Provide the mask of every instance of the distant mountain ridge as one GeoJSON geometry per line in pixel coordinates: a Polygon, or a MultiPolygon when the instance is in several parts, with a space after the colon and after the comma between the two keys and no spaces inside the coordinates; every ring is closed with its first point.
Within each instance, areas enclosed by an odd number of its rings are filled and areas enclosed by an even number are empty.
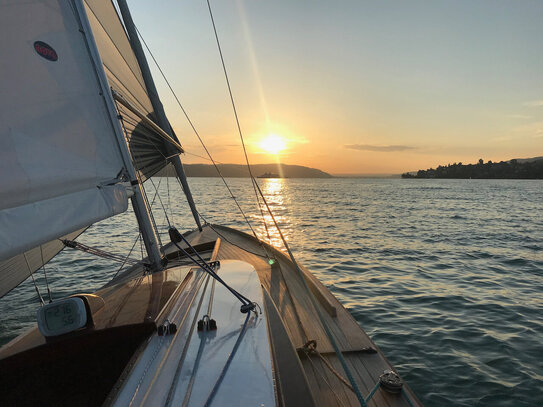
{"type": "MultiPolygon", "coordinates": [[[[318,169],[298,165],[278,164],[252,164],[251,169],[253,176],[257,177],[266,173],[277,173],[286,178],[332,178],[332,175],[318,169]]],[[[217,171],[212,164],[183,164],[187,177],[218,177],[217,171]]],[[[249,172],[246,165],[238,164],[217,164],[224,177],[235,178],[249,177],[249,172]]],[[[156,176],[174,176],[173,169],[167,167],[159,172],[156,176]]]]}
{"type": "MultiPolygon", "coordinates": [[[[537,157],[530,158],[518,159],[514,159],[516,162],[521,163],[531,162],[543,160],[543,156],[539,156],[537,157]]],[[[510,160],[509,162],[513,161],[514,160],[510,160]]]]}

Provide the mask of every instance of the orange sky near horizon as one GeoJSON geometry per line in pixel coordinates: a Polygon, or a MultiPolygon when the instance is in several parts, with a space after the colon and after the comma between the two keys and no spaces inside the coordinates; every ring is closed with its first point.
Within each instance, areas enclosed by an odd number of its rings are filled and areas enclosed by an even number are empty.
{"type": "MultiPolygon", "coordinates": [[[[543,155],[543,26],[543,2],[471,1],[465,0],[430,3],[421,0],[384,2],[346,1],[337,4],[323,1],[212,1],[214,15],[237,108],[251,163],[281,162],[312,167],[334,174],[394,174],[458,162],[475,163],[479,159],[497,161],[543,155]],[[278,154],[265,153],[260,144],[271,133],[285,140],[286,148],[278,154]]],[[[205,2],[183,2],[165,0],[153,5],[140,0],[129,2],[135,21],[215,159],[223,163],[244,163],[244,158],[205,2]]],[[[204,162],[204,152],[154,66],[154,76],[169,118],[187,153],[182,159],[186,163],[204,162]]]]}

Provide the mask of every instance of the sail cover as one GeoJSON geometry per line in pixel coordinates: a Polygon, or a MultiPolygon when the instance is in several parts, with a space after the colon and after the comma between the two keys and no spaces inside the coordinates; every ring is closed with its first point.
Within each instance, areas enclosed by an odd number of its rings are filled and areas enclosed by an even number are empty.
{"type": "MultiPolygon", "coordinates": [[[[136,58],[132,50],[129,39],[112,2],[108,0],[85,0],[86,10],[109,84],[114,91],[142,114],[151,120],[155,121],[152,105],[147,93],[144,80],[136,58]]],[[[168,150],[167,146],[161,137],[155,132],[144,124],[132,111],[117,103],[117,108],[122,118],[121,120],[130,149],[135,168],[143,180],[153,175],[167,164],[168,150]]]]}
{"type": "MultiPolygon", "coordinates": [[[[124,166],[110,118],[106,108],[94,68],[71,1],[61,0],[24,1],[0,0],[0,24],[2,28],[0,70],[0,260],[4,261],[103,219],[125,211],[128,205],[126,188],[118,182],[124,166]]],[[[28,276],[28,268],[13,271],[11,267],[3,270],[21,275],[10,279],[11,285],[28,276]]],[[[2,291],[13,288],[5,286],[2,291]]]]}

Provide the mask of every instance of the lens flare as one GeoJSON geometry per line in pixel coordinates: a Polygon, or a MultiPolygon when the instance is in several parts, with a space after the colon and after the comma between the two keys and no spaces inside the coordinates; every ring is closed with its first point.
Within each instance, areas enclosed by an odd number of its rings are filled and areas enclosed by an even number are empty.
{"type": "Polygon", "coordinates": [[[270,154],[277,154],[286,149],[286,143],[283,138],[279,136],[274,134],[270,134],[269,136],[265,138],[260,141],[260,146],[263,151],[270,154]]]}

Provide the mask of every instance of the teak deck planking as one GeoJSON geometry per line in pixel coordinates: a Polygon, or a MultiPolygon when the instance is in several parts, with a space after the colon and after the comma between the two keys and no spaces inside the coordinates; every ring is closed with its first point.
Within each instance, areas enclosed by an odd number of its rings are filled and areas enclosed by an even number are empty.
{"type": "MultiPolygon", "coordinates": [[[[319,352],[342,377],[347,378],[340,362],[322,326],[310,296],[314,296],[316,305],[326,321],[363,395],[367,396],[377,383],[381,374],[386,370],[393,370],[392,366],[351,315],[322,283],[304,267],[300,266],[311,294],[306,290],[294,265],[288,257],[278,250],[242,232],[219,226],[205,226],[202,232],[196,230],[184,234],[192,246],[207,259],[214,260],[231,259],[244,261],[253,265],[259,276],[264,292],[264,304],[259,304],[267,310],[278,401],[280,406],[310,407],[315,406],[360,406],[356,396],[322,361],[317,355],[308,355],[297,350],[309,340],[315,340],[319,352]],[[370,347],[376,350],[374,354],[365,353],[364,349],[370,347]],[[267,256],[276,260],[271,266],[267,256]]],[[[105,300],[105,306],[93,316],[97,329],[107,329],[136,322],[152,320],[157,324],[168,305],[173,292],[179,293],[186,279],[188,267],[173,267],[165,272],[142,276],[143,266],[135,265],[96,292],[105,300]]],[[[27,353],[37,346],[43,348],[45,341],[36,329],[1,348],[0,364],[19,352],[27,353]]],[[[368,406],[406,407],[410,405],[403,395],[386,393],[381,387],[368,402],[368,406]]],[[[165,254],[175,266],[189,264],[174,245],[170,244],[163,249],[165,254]]],[[[422,405],[405,383],[404,388],[414,406],[422,405]]],[[[131,358],[137,357],[137,351],[131,358]]]]}
{"type": "MultiPolygon", "coordinates": [[[[217,259],[236,259],[245,261],[253,265],[258,273],[264,290],[273,303],[279,315],[279,319],[270,318],[270,329],[276,335],[282,323],[294,349],[304,346],[304,330],[307,334],[308,340],[316,340],[318,350],[342,376],[347,378],[319,320],[318,316],[293,264],[286,255],[265,243],[260,244],[253,237],[229,228],[214,226],[204,228],[203,232],[195,231],[185,236],[192,243],[199,244],[221,238],[217,259]],[[265,251],[277,261],[272,266],[268,263],[265,251]],[[300,326],[299,318],[304,328],[300,326]]],[[[311,291],[315,294],[316,303],[331,330],[363,395],[367,396],[377,383],[381,374],[386,370],[394,370],[392,366],[351,315],[320,281],[304,267],[300,265],[311,291]],[[365,353],[361,350],[368,347],[374,348],[377,352],[373,354],[365,353]]],[[[339,406],[360,406],[359,402],[353,392],[343,384],[317,356],[304,356],[299,357],[307,385],[312,394],[312,398],[316,405],[339,406]]],[[[386,393],[381,387],[367,404],[371,406],[384,406],[395,407],[409,406],[409,403],[403,395],[386,393]]],[[[404,389],[414,406],[422,404],[404,382],[404,389]]],[[[279,389],[285,399],[293,396],[285,394],[285,389],[279,389]]]]}

